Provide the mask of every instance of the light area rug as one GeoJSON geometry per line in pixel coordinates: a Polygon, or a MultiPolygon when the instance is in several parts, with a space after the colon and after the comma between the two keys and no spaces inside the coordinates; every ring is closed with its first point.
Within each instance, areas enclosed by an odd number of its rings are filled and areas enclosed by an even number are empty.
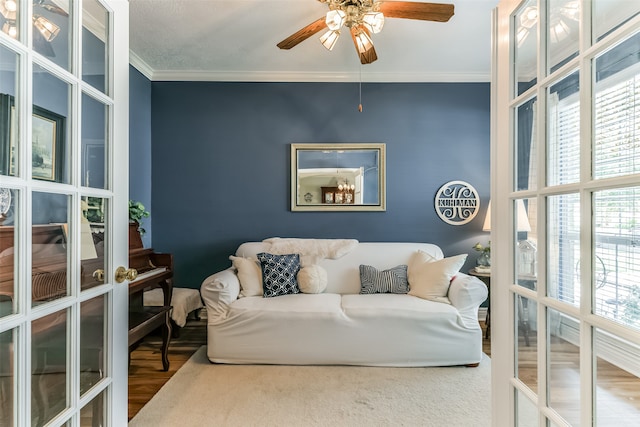
{"type": "Polygon", "coordinates": [[[279,426],[415,426],[478,427],[490,425],[490,386],[491,360],[485,355],[477,368],[459,367],[399,368],[340,366],[232,365],[211,364],[206,357],[206,347],[202,346],[176,373],[128,424],[133,427],[188,426],[279,426]]]}

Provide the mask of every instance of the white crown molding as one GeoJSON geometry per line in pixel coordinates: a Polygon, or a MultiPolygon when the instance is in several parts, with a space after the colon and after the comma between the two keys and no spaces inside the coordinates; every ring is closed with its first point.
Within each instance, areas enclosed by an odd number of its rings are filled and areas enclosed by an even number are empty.
{"type": "Polygon", "coordinates": [[[153,71],[150,80],[157,81],[207,81],[230,82],[359,82],[361,77],[363,82],[391,83],[396,82],[408,83],[435,82],[490,82],[490,74],[480,73],[387,73],[381,72],[360,74],[359,72],[346,73],[338,72],[235,72],[199,71],[153,71]]]}
{"type": "Polygon", "coordinates": [[[239,71],[235,72],[209,71],[158,71],[154,70],[134,52],[130,50],[130,64],[151,81],[196,81],[219,82],[359,82],[361,78],[363,83],[463,83],[474,82],[481,83],[490,82],[490,74],[486,73],[395,73],[375,72],[371,73],[349,72],[265,72],[239,71]]]}
{"type": "Polygon", "coordinates": [[[130,57],[130,65],[137,69],[141,73],[149,80],[153,81],[154,70],[144,61],[136,54],[130,50],[129,59],[130,57]]]}

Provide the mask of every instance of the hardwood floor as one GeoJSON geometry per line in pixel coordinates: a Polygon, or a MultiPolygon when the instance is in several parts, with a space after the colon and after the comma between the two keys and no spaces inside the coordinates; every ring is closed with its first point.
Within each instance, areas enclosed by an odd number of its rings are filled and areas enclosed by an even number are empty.
{"type": "Polygon", "coordinates": [[[142,408],[195,352],[198,348],[206,343],[206,317],[194,321],[191,314],[185,327],[181,328],[179,338],[172,338],[169,348],[170,369],[163,373],[160,346],[162,341],[160,333],[155,333],[147,337],[143,341],[131,354],[131,360],[129,368],[128,405],[128,415],[129,421],[142,408]]]}

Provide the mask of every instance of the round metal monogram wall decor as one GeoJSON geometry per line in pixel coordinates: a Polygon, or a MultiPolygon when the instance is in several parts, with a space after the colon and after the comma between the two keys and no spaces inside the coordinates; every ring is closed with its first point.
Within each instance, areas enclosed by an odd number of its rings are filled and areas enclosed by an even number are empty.
{"type": "Polygon", "coordinates": [[[480,205],[480,200],[476,189],[468,183],[463,181],[450,181],[440,187],[435,197],[435,210],[439,217],[445,222],[451,225],[462,225],[468,223],[477,215],[480,205]]]}

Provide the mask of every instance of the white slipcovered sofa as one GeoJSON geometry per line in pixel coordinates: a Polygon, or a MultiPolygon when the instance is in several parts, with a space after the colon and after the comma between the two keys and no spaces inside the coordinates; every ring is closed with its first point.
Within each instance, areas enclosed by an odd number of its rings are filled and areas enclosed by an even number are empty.
{"type": "MultiPolygon", "coordinates": [[[[442,260],[439,264],[429,264],[427,268],[447,262],[438,246],[425,243],[361,243],[357,243],[332,258],[319,256],[311,259],[326,272],[326,289],[321,293],[298,293],[272,297],[246,296],[248,289],[243,289],[237,268],[232,267],[209,276],[202,282],[201,292],[208,314],[207,353],[210,362],[240,364],[327,364],[407,367],[420,366],[475,365],[480,362],[482,353],[482,333],[478,320],[478,307],[487,297],[487,288],[482,281],[457,271],[447,279],[445,296],[421,297],[410,295],[418,290],[418,279],[411,277],[419,273],[420,264],[414,258],[436,262],[442,260]],[[408,279],[411,290],[408,294],[387,293],[361,294],[360,264],[384,270],[401,265],[409,265],[408,279]]],[[[235,255],[256,263],[258,253],[274,253],[274,245],[267,240],[240,244],[235,255]]],[[[244,282],[248,283],[245,270],[244,282]]]]}

